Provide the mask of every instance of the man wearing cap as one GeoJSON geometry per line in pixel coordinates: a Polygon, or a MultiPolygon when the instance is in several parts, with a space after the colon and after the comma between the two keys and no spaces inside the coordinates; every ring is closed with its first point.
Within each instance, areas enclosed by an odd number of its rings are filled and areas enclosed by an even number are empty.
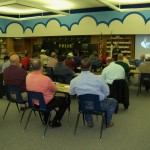
{"type": "Polygon", "coordinates": [[[48,57],[45,53],[47,51],[43,49],[42,48],[40,57],[42,64],[43,65],[47,65],[48,57]]]}
{"type": "MultiPolygon", "coordinates": [[[[149,68],[150,64],[150,54],[145,54],[145,61],[140,64],[139,69],[140,73],[150,73],[150,66],[149,68]]],[[[150,83],[146,83],[145,88],[146,91],[148,91],[150,87],[150,83]]]]}
{"type": "Polygon", "coordinates": [[[74,60],[73,59],[73,54],[72,53],[68,53],[68,55],[66,59],[65,60],[65,65],[66,65],[73,70],[77,69],[76,68],[76,65],[74,60]]]}

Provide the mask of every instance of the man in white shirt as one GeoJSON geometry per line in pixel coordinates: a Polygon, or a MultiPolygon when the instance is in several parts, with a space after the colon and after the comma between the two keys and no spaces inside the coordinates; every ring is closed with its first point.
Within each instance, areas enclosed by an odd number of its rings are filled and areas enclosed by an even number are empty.
{"type": "Polygon", "coordinates": [[[119,79],[125,79],[125,71],[123,67],[115,63],[111,57],[108,57],[106,60],[106,62],[108,66],[103,69],[101,76],[105,81],[107,84],[112,84],[114,80],[119,79]]]}

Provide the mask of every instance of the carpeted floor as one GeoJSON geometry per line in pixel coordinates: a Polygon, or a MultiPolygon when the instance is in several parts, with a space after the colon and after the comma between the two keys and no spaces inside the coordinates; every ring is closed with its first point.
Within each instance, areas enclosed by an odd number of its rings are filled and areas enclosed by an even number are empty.
{"type": "Polygon", "coordinates": [[[7,99],[0,100],[0,118],[1,116],[0,125],[0,150],[49,150],[47,149],[56,150],[150,150],[150,144],[149,140],[150,134],[150,92],[143,91],[137,98],[136,94],[137,88],[136,86],[130,86],[130,105],[128,110],[124,110],[122,105],[120,103],[118,114],[114,114],[113,119],[115,126],[109,129],[104,129],[102,139],[103,140],[99,141],[99,123],[94,117],[94,127],[90,128],[86,126],[84,126],[81,118],[80,120],[78,128],[76,135],[73,134],[78,108],[77,101],[72,99],[71,108],[71,121],[72,122],[68,123],[68,112],[66,112],[64,117],[62,121],[62,127],[58,128],[53,128],[49,127],[46,134],[46,136],[43,140],[43,135],[44,127],[41,123],[38,115],[35,117],[33,113],[26,132],[23,132],[23,130],[29,111],[26,112],[25,116],[21,125],[19,123],[20,116],[16,108],[15,104],[11,105],[9,110],[4,121],[2,119],[3,114],[7,104],[7,99]]]}

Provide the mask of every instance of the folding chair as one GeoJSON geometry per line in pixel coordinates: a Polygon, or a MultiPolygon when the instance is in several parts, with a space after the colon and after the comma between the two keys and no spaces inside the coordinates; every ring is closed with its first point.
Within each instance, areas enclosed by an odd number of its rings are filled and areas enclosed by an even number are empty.
{"type": "Polygon", "coordinates": [[[76,122],[75,127],[74,134],[76,134],[76,132],[80,116],[81,112],[83,115],[83,122],[85,125],[84,115],[86,114],[101,115],[102,117],[100,129],[100,141],[102,137],[103,125],[104,121],[105,113],[104,111],[101,111],[99,97],[99,95],[89,94],[85,94],[83,95],[79,95],[78,99],[79,98],[78,102],[79,104],[79,113],[78,113],[76,122]]]}
{"type": "MultiPolygon", "coordinates": [[[[54,109],[47,108],[47,107],[44,100],[43,93],[39,92],[29,91],[27,91],[28,95],[28,104],[30,109],[31,109],[25,125],[24,130],[25,132],[27,127],[27,126],[29,122],[32,112],[32,111],[36,112],[35,111],[39,112],[40,118],[43,124],[42,115],[41,117],[41,112],[48,112],[50,113],[53,109],[56,113],[57,115],[57,110],[53,108],[54,109]],[[38,108],[37,105],[36,106],[34,101],[36,100],[39,104],[38,108]]],[[[49,124],[51,115],[49,113],[48,119],[44,132],[43,138],[44,138],[49,124]]]]}
{"type": "MultiPolygon", "coordinates": [[[[26,103],[28,102],[26,101],[25,101],[22,99],[20,87],[18,86],[11,86],[7,85],[5,86],[6,90],[6,96],[8,101],[9,101],[3,116],[3,121],[5,117],[9,107],[11,103],[15,103],[17,107],[19,114],[20,112],[20,110],[18,104],[22,104],[26,107],[27,107],[26,103]],[[16,98],[13,98],[12,95],[13,94],[16,98]]],[[[20,120],[20,125],[21,123],[25,113],[26,109],[24,109],[20,120]]]]}
{"type": "Polygon", "coordinates": [[[141,93],[142,86],[150,86],[150,73],[141,73],[140,81],[139,84],[137,92],[137,97],[139,94],[140,93],[141,93]]]}

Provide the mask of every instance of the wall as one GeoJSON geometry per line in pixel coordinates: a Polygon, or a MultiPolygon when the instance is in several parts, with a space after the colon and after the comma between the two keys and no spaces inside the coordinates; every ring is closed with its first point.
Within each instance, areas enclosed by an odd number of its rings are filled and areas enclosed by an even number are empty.
{"type": "Polygon", "coordinates": [[[126,13],[122,13],[114,11],[109,11],[105,12],[102,12],[75,14],[63,17],[38,19],[22,21],[19,22],[6,19],[0,19],[0,37],[23,37],[44,36],[55,36],[76,35],[91,35],[112,34],[150,34],[150,16],[149,18],[150,11],[132,12],[126,13]]]}

